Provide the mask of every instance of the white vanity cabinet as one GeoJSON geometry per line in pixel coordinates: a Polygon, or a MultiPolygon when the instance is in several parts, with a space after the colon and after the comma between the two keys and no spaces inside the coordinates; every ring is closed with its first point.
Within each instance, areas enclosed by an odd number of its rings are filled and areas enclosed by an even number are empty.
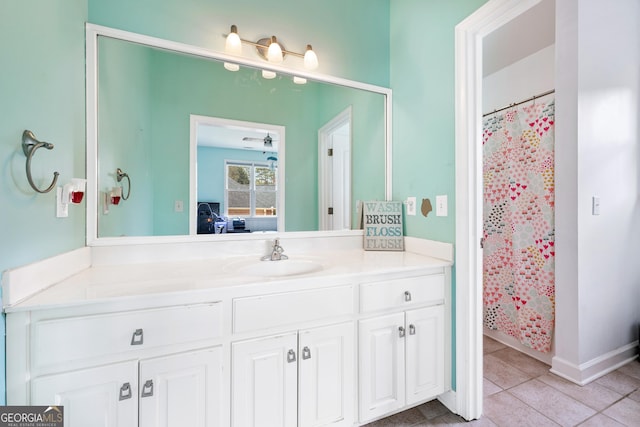
{"type": "Polygon", "coordinates": [[[319,426],[352,426],[355,421],[355,324],[353,320],[327,325],[334,318],[354,316],[354,287],[350,285],[340,286],[243,298],[234,301],[234,329],[242,331],[258,330],[268,327],[285,327],[302,323],[318,323],[323,325],[245,340],[232,343],[232,412],[231,417],[232,425],[237,427],[282,426],[314,427],[319,426]]]}
{"type": "Polygon", "coordinates": [[[363,284],[361,288],[361,311],[365,313],[383,310],[385,314],[359,320],[359,422],[365,422],[414,404],[433,398],[445,391],[445,360],[444,275],[434,275],[363,284]],[[421,307],[399,311],[406,307],[421,307]]]}
{"type": "Polygon", "coordinates": [[[62,317],[52,317],[45,311],[37,313],[31,324],[26,326],[30,333],[31,361],[30,370],[32,377],[28,389],[28,403],[36,405],[64,405],[66,426],[173,426],[189,425],[207,427],[222,426],[222,381],[223,362],[222,345],[213,345],[220,335],[220,304],[212,303],[132,311],[62,317]]]}
{"type": "Polygon", "coordinates": [[[138,422],[138,402],[137,398],[138,366],[137,360],[39,377],[31,381],[31,396],[30,405],[63,405],[65,409],[65,427],[82,427],[88,425],[110,427],[136,427],[138,422]]]}
{"type": "Polygon", "coordinates": [[[239,427],[280,426],[312,427],[329,425],[334,426],[352,426],[354,422],[355,386],[354,354],[355,349],[353,321],[345,323],[234,343],[232,347],[232,425],[239,427]]]}
{"type": "Polygon", "coordinates": [[[137,360],[39,377],[33,380],[31,386],[31,405],[49,405],[53,403],[65,406],[65,427],[102,426],[106,427],[165,426],[220,426],[221,370],[221,347],[205,349],[150,359],[137,360]]]}
{"type": "MultiPolygon", "coordinates": [[[[144,280],[126,282],[132,293],[102,298],[92,296],[96,290],[118,292],[125,287],[121,283],[104,284],[103,269],[95,268],[41,291],[31,299],[7,308],[7,405],[63,405],[66,427],[183,427],[355,427],[420,404],[448,392],[450,379],[450,262],[413,253],[346,252],[331,259],[336,265],[318,274],[278,277],[267,279],[232,275],[210,276],[211,267],[208,263],[176,264],[177,271],[202,268],[188,279],[164,279],[152,268],[122,265],[122,277],[136,277],[144,271],[144,280]],[[157,280],[158,293],[148,291],[157,280]]],[[[452,401],[452,395],[443,395],[443,401],[452,401]]]]}

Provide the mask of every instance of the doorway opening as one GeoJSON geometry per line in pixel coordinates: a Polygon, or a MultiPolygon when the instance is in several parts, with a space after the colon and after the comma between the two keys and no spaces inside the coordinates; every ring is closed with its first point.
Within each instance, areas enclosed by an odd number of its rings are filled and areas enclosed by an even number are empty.
{"type": "Polygon", "coordinates": [[[319,129],[318,136],[319,209],[319,230],[351,230],[351,164],[352,114],[351,107],[348,107],[319,129]]]}
{"type": "Polygon", "coordinates": [[[456,330],[456,408],[458,413],[467,420],[479,418],[482,413],[483,385],[482,353],[483,327],[481,319],[483,315],[483,260],[480,245],[483,227],[483,194],[482,190],[483,178],[482,150],[483,50],[483,40],[489,35],[528,11],[544,0],[491,0],[455,27],[456,87],[455,129],[456,173],[456,330]]]}

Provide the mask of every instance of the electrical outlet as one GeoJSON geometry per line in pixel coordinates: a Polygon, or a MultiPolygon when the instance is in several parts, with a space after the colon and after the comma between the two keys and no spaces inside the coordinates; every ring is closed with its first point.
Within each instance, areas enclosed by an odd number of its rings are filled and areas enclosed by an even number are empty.
{"type": "Polygon", "coordinates": [[[415,216],[416,214],[416,197],[408,197],[406,201],[406,214],[408,215],[415,216]]]}
{"type": "Polygon", "coordinates": [[[67,217],[68,217],[68,208],[69,204],[67,203],[63,203],[63,188],[61,187],[57,187],[56,190],[56,217],[60,218],[67,217]]]}
{"type": "Polygon", "coordinates": [[[183,212],[184,207],[183,205],[183,201],[181,200],[176,200],[174,204],[174,211],[177,212],[183,212]]]}
{"type": "Polygon", "coordinates": [[[447,195],[440,195],[436,196],[436,216],[445,216],[445,218],[448,214],[448,210],[447,195]]]}

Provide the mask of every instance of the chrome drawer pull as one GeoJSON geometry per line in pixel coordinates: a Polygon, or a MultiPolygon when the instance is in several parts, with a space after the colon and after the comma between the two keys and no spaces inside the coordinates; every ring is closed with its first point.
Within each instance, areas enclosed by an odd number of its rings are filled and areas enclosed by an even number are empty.
{"type": "Polygon", "coordinates": [[[119,401],[120,401],[132,398],[130,383],[127,382],[122,385],[120,389],[119,396],[119,401]]]}
{"type": "Polygon", "coordinates": [[[143,343],[143,329],[136,329],[132,336],[131,343],[131,345],[142,345],[143,343]]]}
{"type": "Polygon", "coordinates": [[[411,324],[409,326],[409,334],[411,335],[415,335],[416,331],[415,325],[411,324]]]}
{"type": "Polygon", "coordinates": [[[290,363],[295,362],[296,360],[296,355],[294,350],[290,349],[287,354],[287,362],[290,363]]]}
{"type": "Polygon", "coordinates": [[[405,328],[402,326],[400,326],[398,330],[399,330],[399,337],[401,338],[405,337],[405,328]]]}
{"type": "Polygon", "coordinates": [[[142,397],[148,397],[153,396],[153,381],[151,380],[147,380],[144,384],[142,389],[141,396],[142,397]]]}
{"type": "Polygon", "coordinates": [[[311,358],[311,354],[310,350],[306,345],[303,349],[303,360],[309,359],[311,358]]]}
{"type": "Polygon", "coordinates": [[[408,291],[406,291],[404,292],[405,302],[410,302],[412,299],[411,293],[408,291]]]}

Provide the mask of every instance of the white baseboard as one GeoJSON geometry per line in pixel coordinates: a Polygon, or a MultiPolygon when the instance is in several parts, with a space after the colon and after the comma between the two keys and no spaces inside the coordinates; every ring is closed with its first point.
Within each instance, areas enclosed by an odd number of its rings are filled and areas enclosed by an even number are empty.
{"type": "Polygon", "coordinates": [[[570,381],[582,386],[587,384],[607,374],[632,361],[638,357],[638,346],[639,342],[637,340],[631,343],[595,358],[587,362],[577,365],[572,363],[557,356],[553,357],[551,372],[570,381]]]}
{"type": "Polygon", "coordinates": [[[454,414],[458,414],[457,409],[456,391],[450,390],[438,396],[437,399],[454,414]]]}
{"type": "Polygon", "coordinates": [[[554,349],[552,344],[552,351],[548,353],[543,353],[523,345],[515,338],[501,332],[484,328],[482,334],[518,351],[527,355],[548,365],[552,365],[553,353],[554,349]]]}

